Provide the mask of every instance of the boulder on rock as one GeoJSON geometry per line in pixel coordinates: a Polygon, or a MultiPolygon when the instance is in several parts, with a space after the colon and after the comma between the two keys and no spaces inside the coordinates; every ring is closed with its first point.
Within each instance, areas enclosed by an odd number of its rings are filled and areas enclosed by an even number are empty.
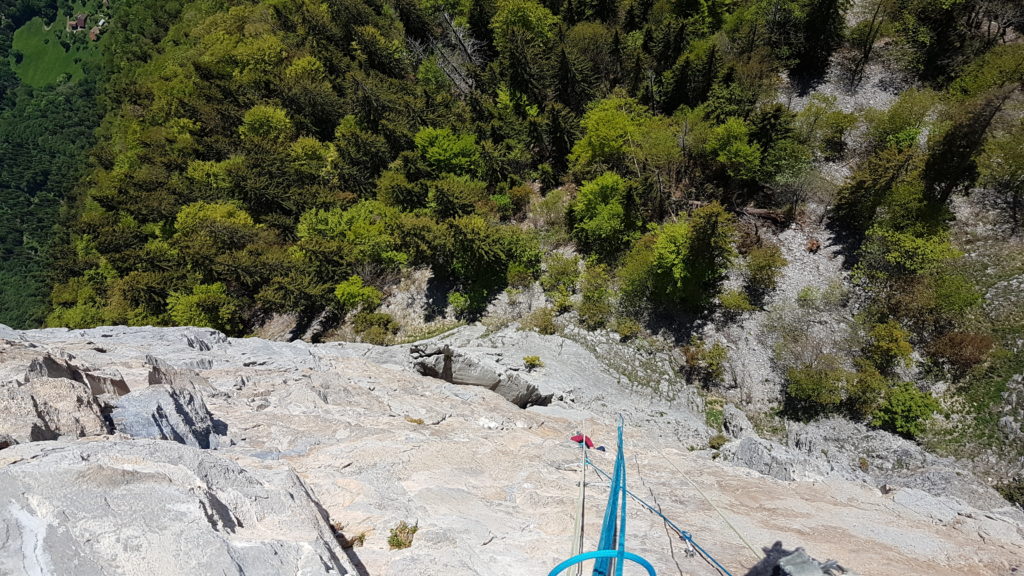
{"type": "Polygon", "coordinates": [[[201,394],[192,378],[178,376],[167,368],[156,368],[151,376],[151,386],[120,397],[111,414],[113,425],[116,430],[136,438],[170,440],[198,448],[217,448],[220,439],[215,432],[212,417],[201,394]]]}
{"type": "Polygon", "coordinates": [[[80,576],[127,574],[262,574],[349,575],[356,574],[334,538],[324,513],[303,482],[291,470],[271,471],[245,468],[222,456],[173,443],[144,440],[103,440],[68,443],[38,443],[15,446],[4,451],[6,465],[0,466],[0,531],[6,544],[0,547],[0,574],[75,574],[80,576]]]}

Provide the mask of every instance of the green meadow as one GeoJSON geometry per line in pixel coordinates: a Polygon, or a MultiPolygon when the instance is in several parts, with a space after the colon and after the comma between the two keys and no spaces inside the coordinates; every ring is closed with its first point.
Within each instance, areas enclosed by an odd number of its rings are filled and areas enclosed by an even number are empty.
{"type": "MultiPolygon", "coordinates": [[[[71,33],[65,32],[66,17],[62,13],[48,29],[42,18],[36,17],[14,32],[12,53],[21,52],[20,62],[15,59],[13,68],[22,82],[33,87],[40,87],[57,82],[65,74],[69,76],[70,81],[77,81],[85,75],[83,64],[98,61],[100,56],[98,45],[102,41],[102,37],[98,42],[90,42],[86,31],[71,33]],[[62,36],[70,46],[69,50],[61,42],[62,36]]],[[[95,24],[95,17],[91,17],[89,22],[90,26],[95,24]]]]}

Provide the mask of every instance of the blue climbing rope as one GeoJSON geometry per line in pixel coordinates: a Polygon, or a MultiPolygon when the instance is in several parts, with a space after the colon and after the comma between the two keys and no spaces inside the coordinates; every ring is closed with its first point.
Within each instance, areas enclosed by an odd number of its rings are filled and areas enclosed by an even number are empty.
{"type": "Polygon", "coordinates": [[[609,576],[614,568],[616,572],[620,572],[626,560],[639,564],[644,568],[650,576],[656,576],[655,568],[645,559],[625,550],[626,530],[626,504],[627,496],[632,498],[645,509],[657,515],[688,544],[725,576],[733,575],[693,539],[690,533],[680,528],[662,513],[626,488],[626,470],[623,447],[623,433],[624,421],[620,414],[617,432],[617,451],[613,474],[609,475],[585,456],[585,464],[589,464],[599,475],[609,480],[610,485],[608,502],[606,506],[597,550],[578,554],[561,562],[548,575],[557,576],[570,567],[592,559],[595,560],[592,576],[609,576]]]}
{"type": "Polygon", "coordinates": [[[626,552],[625,547],[626,523],[626,502],[628,492],[626,488],[626,471],[623,447],[623,419],[620,414],[617,435],[617,453],[615,463],[614,476],[610,477],[610,489],[597,550],[576,555],[560,563],[548,575],[556,576],[569,567],[593,559],[595,560],[592,576],[608,576],[613,566],[620,570],[627,560],[639,564],[646,569],[650,576],[657,576],[653,566],[646,560],[638,555],[626,552]]]}
{"type": "MultiPolygon", "coordinates": [[[[690,533],[680,528],[662,513],[651,505],[627,489],[626,494],[633,499],[645,509],[661,518],[669,527],[679,535],[679,537],[691,545],[707,560],[726,576],[731,576],[733,575],[711,555],[693,539],[690,533]]],[[[586,463],[590,465],[599,475],[607,479],[611,477],[588,458],[586,458],[586,463]]]]}

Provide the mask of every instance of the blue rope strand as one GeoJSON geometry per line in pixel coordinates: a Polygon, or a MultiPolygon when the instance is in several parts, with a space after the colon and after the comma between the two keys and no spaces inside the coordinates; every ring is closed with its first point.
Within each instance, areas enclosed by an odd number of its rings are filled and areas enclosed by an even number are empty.
{"type": "MultiPolygon", "coordinates": [[[[680,528],[673,522],[658,510],[627,489],[623,488],[626,494],[634,499],[644,508],[660,517],[665,522],[683,539],[690,544],[719,570],[727,576],[733,575],[702,547],[694,541],[690,533],[680,528]]],[[[609,475],[595,464],[587,456],[586,463],[593,467],[598,474],[610,480],[609,475]]],[[[618,458],[615,463],[618,465],[618,458]]]]}

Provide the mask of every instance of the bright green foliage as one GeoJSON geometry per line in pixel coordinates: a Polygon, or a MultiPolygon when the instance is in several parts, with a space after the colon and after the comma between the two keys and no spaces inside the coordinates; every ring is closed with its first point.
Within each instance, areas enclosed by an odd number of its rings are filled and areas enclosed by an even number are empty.
{"type": "Polygon", "coordinates": [[[587,112],[580,123],[584,134],[573,147],[569,160],[575,171],[585,172],[591,167],[626,168],[630,152],[636,144],[644,122],[650,118],[648,110],[633,99],[613,96],[595,103],[587,112]]]}
{"type": "Polygon", "coordinates": [[[577,307],[577,311],[582,325],[589,330],[594,330],[605,327],[611,317],[613,310],[611,299],[610,278],[606,264],[591,263],[585,270],[581,282],[581,300],[577,307]]]}
{"type": "Polygon", "coordinates": [[[253,146],[261,146],[284,143],[293,137],[293,125],[285,110],[277,107],[266,105],[258,105],[245,112],[239,132],[243,142],[253,146]]]}
{"type": "Polygon", "coordinates": [[[224,284],[219,282],[207,285],[200,284],[193,287],[190,293],[172,292],[168,298],[168,311],[172,321],[177,325],[209,327],[233,335],[239,335],[242,328],[242,318],[239,303],[235,299],[228,295],[224,284]]]}
{"type": "Polygon", "coordinates": [[[371,286],[365,286],[362,279],[358,275],[354,275],[336,286],[334,294],[342,310],[346,312],[361,309],[371,310],[380,306],[383,296],[379,290],[371,286]]]}
{"type": "Polygon", "coordinates": [[[174,227],[175,232],[171,240],[172,245],[182,254],[193,267],[204,268],[210,265],[218,256],[241,249],[255,238],[256,230],[255,224],[251,216],[234,203],[215,203],[197,202],[182,207],[175,218],[174,227]]]}
{"type": "Polygon", "coordinates": [[[662,226],[658,232],[654,245],[654,288],[653,299],[670,309],[679,309],[696,311],[706,307],[717,294],[735,253],[732,243],[734,234],[733,217],[716,202],[694,210],[687,220],[662,226]]]}
{"type": "Polygon", "coordinates": [[[410,526],[406,521],[401,521],[396,527],[391,529],[388,539],[389,549],[396,550],[408,548],[412,545],[414,536],[418,529],[418,523],[410,526]]]}
{"type": "Polygon", "coordinates": [[[532,356],[524,356],[523,361],[525,368],[529,371],[539,368],[543,367],[544,363],[539,356],[534,355],[532,356]]]}
{"type": "Polygon", "coordinates": [[[573,223],[573,236],[583,249],[606,258],[616,255],[627,243],[633,226],[627,214],[629,183],[614,172],[606,172],[600,176],[584,183],[570,209],[570,218],[573,223]]]}
{"type": "Polygon", "coordinates": [[[922,237],[877,227],[869,230],[862,253],[862,258],[856,269],[856,273],[870,280],[881,280],[938,272],[948,263],[962,256],[950,243],[945,235],[922,237]]]}
{"type": "Polygon", "coordinates": [[[480,151],[474,135],[460,135],[443,128],[424,128],[415,134],[414,140],[416,148],[431,172],[436,175],[450,174],[460,176],[474,176],[480,169],[480,151]]]}
{"type": "Polygon", "coordinates": [[[826,159],[833,160],[839,158],[845,150],[845,137],[847,133],[854,125],[857,119],[856,115],[839,110],[834,96],[815,93],[811,97],[807,105],[796,115],[796,129],[800,140],[806,143],[816,152],[826,159]]]}
{"type": "Polygon", "coordinates": [[[719,303],[726,312],[731,315],[737,315],[746,312],[754,311],[758,308],[752,304],[749,297],[746,292],[739,290],[729,290],[722,293],[719,297],[719,303]]]}
{"type": "Polygon", "coordinates": [[[760,144],[750,141],[750,127],[740,118],[731,117],[712,131],[708,143],[708,149],[710,153],[724,168],[731,177],[743,180],[757,180],[761,174],[762,150],[760,144]]]}
{"type": "Polygon", "coordinates": [[[874,413],[872,421],[873,425],[897,434],[911,438],[917,437],[923,432],[928,420],[936,412],[940,410],[940,405],[930,394],[922,392],[909,382],[903,382],[888,390],[882,403],[874,413]]]}
{"type": "Polygon", "coordinates": [[[315,210],[304,213],[300,219],[297,229],[299,240],[298,246],[302,254],[313,262],[326,266],[338,266],[347,263],[372,263],[390,267],[397,267],[408,261],[408,256],[402,252],[397,225],[398,211],[375,201],[363,201],[349,209],[315,210]]]}
{"type": "Polygon", "coordinates": [[[911,362],[911,356],[913,348],[909,341],[910,334],[905,330],[895,320],[890,320],[884,323],[878,323],[872,326],[868,332],[869,343],[862,349],[865,356],[882,374],[891,374],[899,366],[909,366],[911,362]]]}
{"type": "Polygon", "coordinates": [[[643,198],[644,208],[659,218],[664,215],[667,198],[671,188],[681,177],[683,155],[679,144],[678,129],[673,121],[654,115],[636,100],[615,94],[591,105],[581,122],[582,136],[573,147],[568,159],[573,172],[583,176],[595,176],[603,170],[611,170],[634,177],[651,189],[651,194],[643,198]]]}

